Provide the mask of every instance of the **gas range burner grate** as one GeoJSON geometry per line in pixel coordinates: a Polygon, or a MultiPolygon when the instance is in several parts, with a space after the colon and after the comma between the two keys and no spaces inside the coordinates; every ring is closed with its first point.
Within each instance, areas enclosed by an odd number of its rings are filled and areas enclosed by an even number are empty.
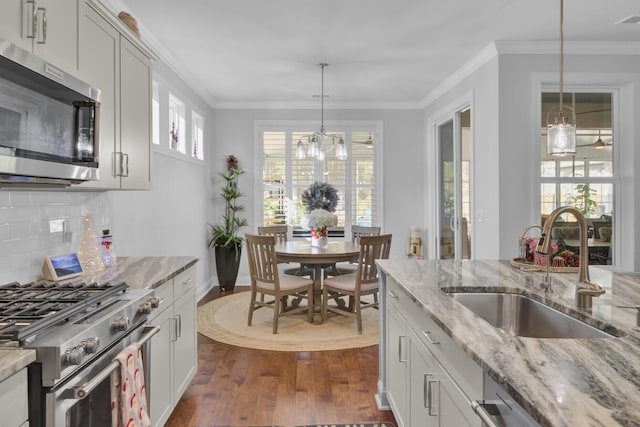
{"type": "Polygon", "coordinates": [[[68,318],[92,305],[98,306],[112,295],[124,292],[128,287],[125,282],[117,285],[79,282],[62,283],[52,282],[46,282],[22,284],[15,282],[0,287],[0,340],[16,340],[20,341],[41,330],[68,318]]]}

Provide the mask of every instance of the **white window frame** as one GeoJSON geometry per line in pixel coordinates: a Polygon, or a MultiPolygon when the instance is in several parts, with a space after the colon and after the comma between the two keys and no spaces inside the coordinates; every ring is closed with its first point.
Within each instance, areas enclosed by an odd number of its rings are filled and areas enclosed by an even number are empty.
{"type": "MultiPolygon", "coordinates": [[[[612,94],[612,134],[616,135],[617,145],[613,152],[613,175],[612,179],[606,178],[608,182],[613,182],[614,190],[614,226],[611,249],[612,265],[633,270],[635,262],[633,254],[636,247],[633,237],[636,233],[635,226],[635,220],[624,214],[623,194],[629,191],[624,188],[622,176],[626,161],[623,153],[633,149],[630,135],[634,134],[630,128],[629,123],[633,123],[633,112],[630,107],[624,112],[621,105],[626,105],[623,97],[632,97],[632,90],[628,85],[627,78],[618,76],[623,81],[616,81],[616,76],[611,74],[589,73],[581,73],[577,74],[565,73],[565,80],[564,89],[565,93],[577,92],[608,92],[612,94]]],[[[531,140],[535,142],[535,155],[531,157],[535,163],[534,168],[536,172],[535,187],[532,192],[532,218],[539,218],[541,198],[540,189],[543,182],[540,172],[541,159],[540,136],[540,124],[542,123],[541,96],[543,92],[558,92],[557,75],[552,73],[535,73],[533,77],[532,96],[534,107],[532,118],[531,140]]]]}
{"type": "Polygon", "coordinates": [[[204,161],[204,117],[196,111],[192,109],[191,116],[191,142],[190,157],[194,159],[204,161]]]}
{"type": "Polygon", "coordinates": [[[157,146],[159,146],[161,141],[160,132],[160,88],[159,82],[154,79],[152,83],[152,143],[157,146]]]}
{"type": "Polygon", "coordinates": [[[177,153],[186,154],[186,150],[188,145],[186,140],[187,131],[186,133],[187,124],[186,103],[179,97],[173,93],[170,92],[168,105],[169,115],[169,136],[168,134],[169,149],[177,153]],[[176,146],[173,146],[172,135],[172,123],[174,123],[178,136],[178,140],[176,146]],[[177,123],[173,120],[175,115],[177,118],[177,123]]]}
{"type": "MultiPolygon", "coordinates": [[[[325,121],[325,127],[328,133],[353,132],[372,132],[376,134],[374,147],[375,153],[375,180],[376,200],[375,204],[376,216],[376,226],[381,226],[384,231],[383,188],[383,178],[382,174],[383,168],[383,121],[325,121]]],[[[319,126],[317,121],[294,120],[282,121],[258,120],[254,122],[254,164],[256,168],[254,176],[254,200],[258,201],[263,200],[263,157],[262,136],[263,132],[289,132],[303,132],[311,130],[316,130],[319,126]]],[[[348,163],[345,172],[347,178],[345,184],[345,194],[351,195],[345,202],[345,236],[349,236],[351,232],[351,202],[353,183],[352,184],[351,164],[348,163]]],[[[264,204],[257,202],[254,207],[253,224],[262,224],[264,219],[264,204]]],[[[286,191],[291,191],[292,185],[290,174],[288,174],[285,186],[286,191]]],[[[349,156],[351,153],[351,141],[349,137],[345,142],[349,156]]],[[[291,141],[287,141],[287,146],[291,147],[291,141]]]]}

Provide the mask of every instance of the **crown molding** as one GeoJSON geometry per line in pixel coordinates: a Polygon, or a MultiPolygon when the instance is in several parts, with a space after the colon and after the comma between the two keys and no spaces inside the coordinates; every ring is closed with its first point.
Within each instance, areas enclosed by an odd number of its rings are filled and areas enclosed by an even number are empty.
{"type": "MultiPolygon", "coordinates": [[[[213,109],[216,102],[213,96],[205,88],[206,86],[185,67],[178,66],[179,62],[140,20],[137,20],[138,25],[141,35],[145,43],[150,47],[161,62],[170,69],[201,98],[213,109]]],[[[117,17],[118,11],[127,11],[129,10],[122,0],[92,0],[97,2],[101,2],[103,6],[110,10],[113,15],[117,17]]]]}
{"type": "MultiPolygon", "coordinates": [[[[284,110],[289,109],[297,109],[320,110],[320,103],[313,103],[294,101],[278,102],[280,101],[230,102],[223,101],[215,103],[211,108],[218,109],[280,109],[284,110]]],[[[408,110],[423,109],[421,103],[415,102],[383,102],[369,103],[347,102],[343,103],[337,102],[329,104],[325,102],[324,107],[325,110],[408,110]]]]}
{"type": "Polygon", "coordinates": [[[419,103],[421,108],[425,108],[441,96],[454,87],[463,80],[489,61],[498,55],[495,43],[492,42],[481,50],[472,58],[432,91],[419,103]]]}
{"type": "MultiPolygon", "coordinates": [[[[615,55],[636,55],[640,54],[640,42],[628,41],[564,41],[564,53],[569,55],[574,54],[615,55]]],[[[498,54],[559,54],[559,41],[531,41],[527,42],[519,41],[495,41],[494,44],[498,54]]]]}

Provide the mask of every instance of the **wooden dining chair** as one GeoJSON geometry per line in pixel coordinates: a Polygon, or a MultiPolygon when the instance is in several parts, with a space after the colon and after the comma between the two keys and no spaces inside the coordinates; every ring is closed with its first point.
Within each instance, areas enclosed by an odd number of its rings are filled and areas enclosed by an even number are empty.
{"type": "MultiPolygon", "coordinates": [[[[288,225],[277,225],[275,226],[268,226],[258,227],[258,234],[262,236],[271,235],[276,237],[276,244],[284,243],[288,241],[288,225]]],[[[309,267],[302,264],[295,268],[280,269],[281,274],[287,274],[299,276],[311,276],[312,272],[312,268],[309,267]]]]}
{"type": "Polygon", "coordinates": [[[373,307],[378,308],[377,296],[378,290],[378,273],[375,259],[388,259],[392,238],[391,234],[376,236],[360,236],[360,252],[358,258],[358,267],[356,275],[341,275],[324,280],[322,308],[322,316],[323,322],[327,320],[328,312],[352,316],[356,318],[358,334],[362,334],[362,318],[361,313],[363,309],[373,307]],[[332,300],[348,296],[349,304],[329,305],[329,299],[330,295],[332,300]],[[375,296],[373,302],[362,301],[361,298],[367,295],[375,296]]]}
{"type": "MultiPolygon", "coordinates": [[[[380,235],[381,227],[377,226],[363,226],[353,225],[351,228],[351,241],[354,243],[358,243],[361,236],[375,236],[380,235]]],[[[335,264],[327,268],[325,273],[328,275],[335,276],[355,273],[357,270],[357,260],[335,264]]]]}
{"type": "Polygon", "coordinates": [[[263,307],[268,307],[274,309],[273,322],[273,333],[276,334],[278,330],[278,319],[283,316],[307,311],[308,321],[313,323],[313,280],[297,276],[284,275],[280,276],[278,271],[275,250],[276,236],[260,236],[245,234],[251,281],[251,298],[248,316],[248,326],[252,325],[254,311],[263,307]],[[284,302],[288,296],[293,296],[299,299],[307,299],[307,306],[295,306],[285,309],[284,302]],[[266,296],[274,296],[272,301],[266,296]]]}

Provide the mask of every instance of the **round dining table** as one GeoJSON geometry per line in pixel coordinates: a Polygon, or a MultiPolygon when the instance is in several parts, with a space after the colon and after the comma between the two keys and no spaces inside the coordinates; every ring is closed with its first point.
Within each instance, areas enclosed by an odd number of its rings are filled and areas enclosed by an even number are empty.
{"type": "Polygon", "coordinates": [[[329,241],[327,247],[315,247],[307,240],[294,240],[276,244],[275,249],[277,262],[293,262],[313,266],[314,296],[314,310],[318,312],[321,306],[321,301],[323,278],[322,272],[324,267],[331,266],[338,262],[346,262],[351,261],[357,258],[360,252],[360,244],[349,241],[329,241]]]}

